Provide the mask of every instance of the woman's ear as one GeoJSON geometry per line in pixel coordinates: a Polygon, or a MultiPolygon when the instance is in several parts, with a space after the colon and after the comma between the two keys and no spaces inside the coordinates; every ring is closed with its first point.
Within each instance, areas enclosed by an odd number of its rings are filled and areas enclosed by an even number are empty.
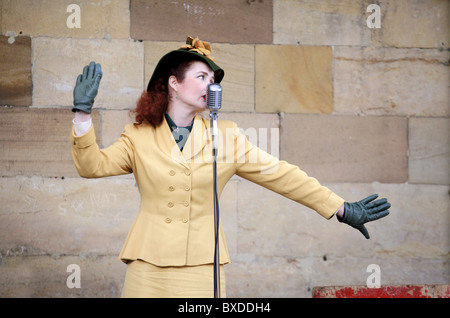
{"type": "Polygon", "coordinates": [[[169,87],[173,89],[175,91],[177,91],[177,86],[178,82],[176,77],[173,75],[169,77],[168,81],[169,87]]]}

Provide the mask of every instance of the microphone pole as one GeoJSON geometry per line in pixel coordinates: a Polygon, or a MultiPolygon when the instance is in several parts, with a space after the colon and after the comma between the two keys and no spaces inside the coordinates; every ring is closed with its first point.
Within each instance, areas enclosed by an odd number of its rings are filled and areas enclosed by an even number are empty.
{"type": "Polygon", "coordinates": [[[219,204],[217,188],[217,163],[218,141],[218,127],[217,125],[218,111],[221,107],[222,89],[219,83],[213,83],[208,85],[207,94],[207,105],[210,110],[212,143],[213,147],[212,151],[213,159],[213,174],[214,206],[214,240],[215,244],[214,255],[214,298],[220,298],[220,270],[219,247],[219,204]]]}

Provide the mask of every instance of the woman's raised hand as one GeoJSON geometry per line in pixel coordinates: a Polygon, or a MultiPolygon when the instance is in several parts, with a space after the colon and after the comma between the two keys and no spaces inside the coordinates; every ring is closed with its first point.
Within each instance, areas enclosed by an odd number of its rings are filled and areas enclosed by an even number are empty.
{"type": "Polygon", "coordinates": [[[83,74],[80,74],[77,79],[73,94],[74,98],[74,106],[72,109],[73,112],[82,111],[86,113],[90,114],[96,96],[98,92],[99,85],[102,75],[101,65],[94,62],[90,62],[90,64],[85,66],[83,70],[83,74]]]}

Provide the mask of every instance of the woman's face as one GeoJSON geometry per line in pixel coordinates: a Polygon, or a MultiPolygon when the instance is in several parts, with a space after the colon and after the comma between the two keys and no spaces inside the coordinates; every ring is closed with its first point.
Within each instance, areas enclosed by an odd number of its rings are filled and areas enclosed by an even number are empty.
{"type": "Polygon", "coordinates": [[[174,82],[174,86],[171,85],[175,90],[174,94],[177,96],[174,101],[176,103],[182,103],[190,107],[194,111],[202,111],[206,109],[206,99],[207,87],[209,84],[214,82],[214,73],[207,64],[199,61],[194,61],[186,70],[184,78],[181,82],[177,81],[174,82]]]}

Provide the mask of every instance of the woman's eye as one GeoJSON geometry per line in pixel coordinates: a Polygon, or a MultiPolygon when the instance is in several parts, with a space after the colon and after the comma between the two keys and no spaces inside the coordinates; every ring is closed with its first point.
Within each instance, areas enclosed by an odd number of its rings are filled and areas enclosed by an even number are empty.
{"type": "Polygon", "coordinates": [[[204,80],[205,76],[203,75],[199,75],[199,78],[203,80],[204,80]]]}

